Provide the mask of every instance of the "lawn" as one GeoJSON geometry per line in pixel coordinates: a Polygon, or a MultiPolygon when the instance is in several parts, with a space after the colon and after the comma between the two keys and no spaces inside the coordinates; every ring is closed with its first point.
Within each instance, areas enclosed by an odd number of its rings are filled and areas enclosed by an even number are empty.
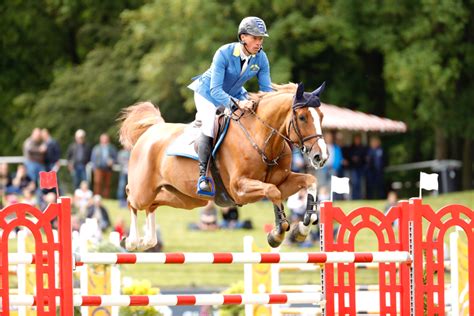
{"type": "MultiPolygon", "coordinates": [[[[162,207],[157,210],[157,221],[160,226],[165,246],[164,252],[243,252],[243,237],[247,235],[253,236],[255,241],[259,247],[267,247],[264,225],[273,223],[273,214],[272,205],[268,202],[260,202],[255,204],[245,206],[240,210],[241,219],[251,219],[254,227],[252,230],[224,230],[209,232],[191,231],[187,229],[189,224],[198,220],[199,210],[185,210],[162,207]]],[[[122,266],[122,274],[137,279],[146,279],[151,281],[153,285],[162,288],[195,287],[224,287],[243,279],[243,265],[214,265],[204,264],[182,265],[150,265],[138,265],[122,266]]],[[[468,191],[424,198],[424,202],[431,205],[435,210],[446,205],[456,203],[465,205],[474,209],[474,191],[468,191]]],[[[282,277],[282,284],[289,283],[294,284],[319,283],[319,273],[299,272],[283,272],[282,277]]],[[[338,201],[334,203],[346,212],[361,206],[369,206],[382,210],[386,201],[338,201]]],[[[373,233],[367,230],[362,232],[357,238],[358,244],[357,251],[376,251],[376,240],[373,233]]],[[[116,201],[105,201],[113,220],[123,217],[129,223],[129,214],[127,210],[119,208],[116,201]]],[[[358,282],[367,284],[376,283],[378,276],[374,270],[357,272],[358,282]]],[[[283,245],[280,250],[284,252],[313,251],[319,251],[316,247],[303,249],[288,245],[283,245]]],[[[139,214],[141,224],[144,220],[144,214],[139,214]]]]}
{"type": "MultiPolygon", "coordinates": [[[[264,251],[269,251],[263,226],[273,223],[273,212],[272,205],[268,202],[260,202],[255,204],[244,206],[240,211],[241,220],[251,219],[254,228],[250,230],[222,230],[211,232],[192,231],[187,228],[189,224],[198,220],[199,210],[185,210],[162,207],[157,210],[157,221],[160,226],[165,246],[164,252],[243,252],[243,238],[248,235],[253,236],[256,243],[264,251]]],[[[201,264],[179,265],[162,265],[144,264],[140,265],[121,265],[123,275],[139,280],[150,280],[153,285],[162,289],[198,287],[224,288],[236,282],[243,280],[243,265],[219,265],[201,264]]],[[[474,208],[474,190],[456,193],[426,197],[423,201],[436,210],[446,205],[455,203],[474,208]]],[[[319,272],[289,272],[281,272],[281,284],[320,284],[319,272]]],[[[375,234],[368,230],[363,230],[357,237],[357,244],[356,251],[377,251],[375,234]]],[[[333,204],[348,212],[360,206],[370,206],[382,211],[386,201],[377,201],[337,201],[333,204]]],[[[109,211],[111,219],[114,223],[122,217],[128,225],[130,219],[128,210],[119,208],[117,201],[108,199],[105,204],[109,211]]],[[[378,283],[378,275],[376,270],[359,270],[357,274],[357,284],[369,284],[378,283]]],[[[320,248],[300,248],[286,244],[281,247],[281,252],[307,252],[318,251],[320,248]]],[[[11,252],[16,251],[16,240],[10,240],[9,247],[11,252]]],[[[144,221],[144,214],[139,212],[140,228],[144,221]]]]}

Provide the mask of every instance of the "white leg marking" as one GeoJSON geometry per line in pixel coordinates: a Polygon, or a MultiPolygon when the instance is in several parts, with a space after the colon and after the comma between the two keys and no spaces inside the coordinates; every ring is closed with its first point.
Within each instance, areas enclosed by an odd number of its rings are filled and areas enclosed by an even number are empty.
{"type": "Polygon", "coordinates": [[[129,236],[126,240],[126,249],[129,250],[136,250],[137,247],[139,242],[139,234],[138,229],[137,216],[134,211],[130,208],[131,219],[129,236]]]}

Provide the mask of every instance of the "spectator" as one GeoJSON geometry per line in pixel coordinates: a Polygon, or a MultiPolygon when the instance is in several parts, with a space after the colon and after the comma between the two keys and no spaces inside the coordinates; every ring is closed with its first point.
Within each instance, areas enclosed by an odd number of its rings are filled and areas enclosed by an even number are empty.
{"type": "Polygon", "coordinates": [[[291,170],[294,172],[301,173],[305,173],[306,171],[306,164],[305,159],[300,149],[295,146],[293,146],[292,151],[292,157],[291,170]]]}
{"type": "Polygon", "coordinates": [[[343,160],[341,148],[336,144],[335,145],[334,140],[333,133],[329,132],[324,134],[325,140],[329,154],[329,157],[325,165],[320,172],[320,176],[318,179],[320,184],[325,186],[329,185],[331,180],[331,176],[336,176],[339,172],[342,166],[342,160],[343,160]]]}
{"type": "Polygon", "coordinates": [[[368,150],[367,159],[367,197],[370,199],[383,199],[385,194],[384,193],[384,181],[383,176],[385,164],[384,161],[384,153],[381,144],[380,138],[373,136],[370,140],[370,146],[368,150]]]}
{"type": "Polygon", "coordinates": [[[236,229],[242,228],[242,224],[239,220],[239,211],[237,206],[234,206],[230,207],[222,207],[221,212],[223,220],[221,224],[221,228],[236,229]]]}
{"type": "Polygon", "coordinates": [[[12,178],[8,170],[8,164],[6,163],[0,163],[0,189],[2,190],[6,190],[6,188],[10,185],[11,185],[12,178]]]}
{"type": "Polygon", "coordinates": [[[81,182],[87,179],[86,170],[86,166],[90,159],[91,153],[90,146],[86,143],[85,138],[86,134],[84,130],[80,129],[75,132],[75,142],[69,145],[67,152],[68,167],[73,179],[74,189],[79,188],[81,182]]]}
{"type": "Polygon", "coordinates": [[[85,181],[82,181],[79,188],[74,191],[74,196],[73,201],[75,207],[79,213],[79,214],[82,218],[86,217],[86,211],[91,202],[93,195],[92,191],[89,188],[88,182],[84,180],[85,181]]]}
{"type": "Polygon", "coordinates": [[[130,156],[130,151],[126,149],[122,149],[118,152],[117,161],[120,166],[119,183],[118,182],[117,193],[117,199],[118,197],[120,207],[126,207],[127,205],[125,190],[128,180],[128,164],[130,156]]]}
{"type": "Polygon", "coordinates": [[[337,171],[337,172],[336,176],[341,177],[348,177],[350,176],[348,172],[347,173],[348,165],[348,161],[347,146],[345,146],[343,133],[339,132],[336,132],[335,139],[335,144],[340,148],[341,152],[341,163],[340,167],[337,171]]]}
{"type": "Polygon", "coordinates": [[[29,188],[25,187],[22,191],[22,195],[24,195],[20,198],[20,202],[23,203],[28,204],[32,206],[37,207],[38,205],[38,201],[34,191],[31,191],[29,188]]]}
{"type": "Polygon", "coordinates": [[[217,210],[215,205],[213,201],[209,201],[207,205],[202,208],[200,212],[199,222],[197,224],[193,223],[189,224],[189,228],[195,230],[212,231],[218,229],[217,220],[217,210]]]}
{"type": "Polygon", "coordinates": [[[87,210],[87,218],[92,219],[96,219],[99,227],[102,232],[103,232],[108,228],[111,226],[110,220],[107,209],[103,206],[102,201],[102,199],[100,195],[94,195],[92,205],[89,206],[87,210]]]}
{"type": "Polygon", "coordinates": [[[94,186],[93,188],[94,194],[99,194],[106,198],[110,198],[110,185],[112,174],[112,168],[117,158],[117,152],[115,147],[110,143],[110,139],[108,135],[104,133],[100,135],[99,145],[98,143],[93,149],[92,152],[91,160],[93,167],[94,186]]]}
{"type": "Polygon", "coordinates": [[[366,166],[366,157],[367,151],[366,147],[362,144],[361,135],[355,135],[353,139],[353,143],[348,150],[348,164],[350,171],[351,176],[350,177],[352,185],[352,200],[358,200],[362,198],[362,183],[364,179],[364,173],[366,166]]]}
{"type": "Polygon", "coordinates": [[[59,171],[59,161],[61,153],[59,144],[56,140],[52,138],[47,128],[43,128],[41,131],[42,138],[46,148],[45,153],[45,165],[46,171],[59,171]]]}
{"type": "Polygon", "coordinates": [[[396,192],[395,191],[391,191],[387,194],[387,198],[386,203],[384,208],[384,212],[385,214],[393,207],[397,205],[398,201],[398,196],[396,192]]]}
{"type": "Polygon", "coordinates": [[[39,176],[39,172],[45,171],[45,164],[44,166],[45,158],[46,146],[43,141],[40,128],[34,128],[32,132],[30,137],[26,139],[23,145],[23,155],[25,159],[25,164],[28,175],[31,180],[38,184],[39,176]]]}
{"type": "Polygon", "coordinates": [[[122,240],[122,238],[126,235],[127,231],[125,221],[122,217],[119,217],[116,222],[114,227],[114,231],[119,233],[119,239],[122,240]]]}
{"type": "Polygon", "coordinates": [[[7,188],[6,191],[7,194],[15,194],[19,195],[22,194],[23,189],[27,187],[32,181],[30,177],[28,176],[26,167],[22,164],[17,165],[17,170],[14,177],[12,178],[11,183],[7,188]]]}
{"type": "Polygon", "coordinates": [[[291,223],[296,223],[303,220],[306,209],[307,203],[307,188],[303,188],[298,191],[298,192],[294,194],[289,197],[287,202],[287,206],[290,211],[290,219],[291,223]]]}
{"type": "MultiPolygon", "coordinates": [[[[48,206],[48,205],[53,203],[57,203],[57,196],[55,192],[50,192],[48,193],[43,195],[43,196],[39,204],[40,209],[44,211],[48,206]]],[[[56,219],[53,221],[56,222],[56,219]]]]}
{"type": "Polygon", "coordinates": [[[320,202],[323,201],[330,201],[331,199],[331,194],[329,188],[326,186],[320,186],[318,189],[318,199],[320,202]]]}

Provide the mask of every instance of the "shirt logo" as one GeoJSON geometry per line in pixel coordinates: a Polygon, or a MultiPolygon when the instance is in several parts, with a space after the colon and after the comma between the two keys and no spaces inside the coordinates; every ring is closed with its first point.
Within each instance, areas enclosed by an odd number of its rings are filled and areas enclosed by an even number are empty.
{"type": "Polygon", "coordinates": [[[250,64],[250,69],[251,71],[255,71],[255,72],[259,70],[260,69],[258,65],[254,64],[252,64],[251,66],[250,64]]]}

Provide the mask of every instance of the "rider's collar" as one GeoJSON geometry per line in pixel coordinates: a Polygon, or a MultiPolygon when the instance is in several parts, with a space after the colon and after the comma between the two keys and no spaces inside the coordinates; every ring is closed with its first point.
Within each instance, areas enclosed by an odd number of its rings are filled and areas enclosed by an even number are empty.
{"type": "Polygon", "coordinates": [[[239,43],[236,43],[236,45],[234,48],[233,55],[237,57],[239,57],[243,60],[249,59],[254,57],[257,55],[246,55],[243,50],[244,50],[243,45],[239,43]]]}

